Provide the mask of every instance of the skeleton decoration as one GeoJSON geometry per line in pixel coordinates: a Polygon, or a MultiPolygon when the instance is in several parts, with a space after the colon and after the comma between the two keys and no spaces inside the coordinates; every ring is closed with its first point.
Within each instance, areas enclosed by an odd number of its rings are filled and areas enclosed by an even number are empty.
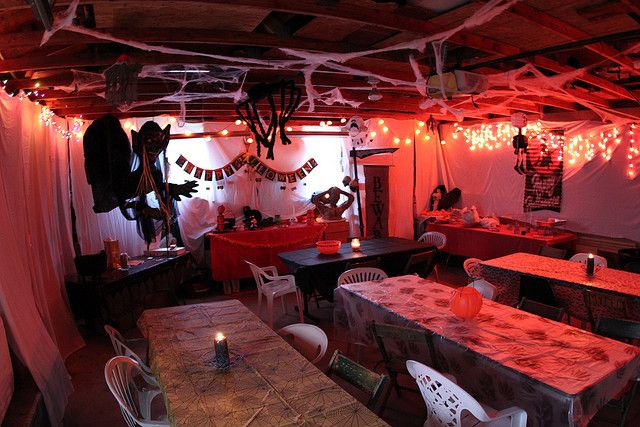
{"type": "Polygon", "coordinates": [[[279,131],[282,144],[287,145],[291,143],[285,132],[285,125],[297,108],[300,102],[301,90],[291,81],[282,81],[278,83],[261,83],[254,86],[248,91],[248,98],[242,101],[236,105],[236,111],[238,115],[247,125],[254,135],[257,142],[257,155],[261,156],[261,146],[267,148],[267,159],[274,159],[273,151],[276,139],[276,135],[279,131]],[[265,119],[259,108],[259,104],[264,101],[268,102],[269,114],[265,119]]]}
{"type": "Polygon", "coordinates": [[[126,134],[115,117],[108,115],[94,121],[87,129],[84,135],[85,172],[93,193],[94,203],[93,211],[97,213],[108,212],[118,207],[127,220],[136,220],[139,234],[143,237],[148,246],[154,239],[163,220],[174,236],[179,236],[175,219],[175,209],[170,209],[174,199],[179,201],[182,196],[190,198],[197,185],[196,181],[190,181],[183,184],[170,184],[164,179],[159,159],[160,154],[165,150],[169,142],[170,124],[162,129],[154,122],[148,121],[141,127],[139,132],[132,131],[132,147],[130,148],[126,134]]]}
{"type": "Polygon", "coordinates": [[[128,105],[137,100],[137,85],[138,75],[143,67],[140,64],[130,63],[130,58],[125,55],[121,55],[118,59],[116,63],[104,71],[105,85],[105,97],[107,102],[113,106],[128,105]]]}
{"type": "Polygon", "coordinates": [[[361,117],[356,115],[350,118],[341,129],[343,131],[348,132],[352,142],[353,147],[363,146],[367,143],[368,133],[367,135],[368,128],[364,121],[361,117]]]}
{"type": "Polygon", "coordinates": [[[527,118],[525,114],[521,112],[513,113],[511,117],[512,126],[518,128],[518,134],[514,136],[512,144],[514,148],[514,153],[517,157],[514,169],[518,174],[527,174],[525,169],[527,149],[528,145],[526,136],[522,134],[522,128],[526,127],[527,123],[527,118]]]}
{"type": "Polygon", "coordinates": [[[319,193],[314,193],[311,198],[311,202],[315,205],[320,217],[326,221],[333,221],[342,219],[342,215],[351,205],[354,202],[355,198],[352,194],[346,192],[337,187],[332,187],[327,190],[319,193]],[[341,196],[345,196],[346,200],[338,205],[341,196]]]}

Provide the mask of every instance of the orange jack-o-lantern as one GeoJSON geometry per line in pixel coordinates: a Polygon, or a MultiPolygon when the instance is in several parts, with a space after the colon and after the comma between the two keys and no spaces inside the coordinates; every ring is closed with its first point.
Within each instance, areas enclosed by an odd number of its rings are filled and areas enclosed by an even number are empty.
{"type": "Polygon", "coordinates": [[[482,296],[477,290],[471,287],[462,287],[455,290],[450,302],[450,310],[457,316],[464,319],[469,319],[475,317],[480,311],[482,304],[482,296]]]}

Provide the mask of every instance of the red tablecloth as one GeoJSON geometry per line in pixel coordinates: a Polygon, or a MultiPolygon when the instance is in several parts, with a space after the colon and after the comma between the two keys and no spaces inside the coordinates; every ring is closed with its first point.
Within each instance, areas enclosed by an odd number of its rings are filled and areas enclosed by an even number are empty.
{"type": "Polygon", "coordinates": [[[577,238],[575,234],[568,232],[559,232],[553,235],[545,236],[530,232],[525,235],[517,235],[502,225],[498,231],[491,231],[478,227],[467,227],[456,224],[429,224],[426,230],[440,232],[446,235],[447,241],[444,251],[453,255],[478,258],[484,260],[500,257],[514,253],[521,252],[537,254],[541,246],[550,246],[573,241],[577,238]]]}
{"type": "Polygon", "coordinates": [[[285,227],[274,227],[258,230],[217,234],[213,233],[207,234],[210,239],[212,276],[214,280],[222,281],[253,277],[245,259],[261,267],[275,265],[280,273],[286,273],[287,269],[278,257],[278,253],[313,246],[318,240],[322,240],[322,236],[325,226],[321,224],[309,225],[296,225],[285,227]]]}

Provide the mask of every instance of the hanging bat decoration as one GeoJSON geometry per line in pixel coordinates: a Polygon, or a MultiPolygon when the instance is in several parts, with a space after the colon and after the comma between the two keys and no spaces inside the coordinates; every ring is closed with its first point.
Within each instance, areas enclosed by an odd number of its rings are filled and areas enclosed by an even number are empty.
{"type": "Polygon", "coordinates": [[[291,80],[274,83],[261,83],[254,86],[248,91],[248,98],[242,101],[236,105],[236,111],[241,120],[245,122],[257,141],[257,155],[261,157],[261,146],[267,149],[267,159],[274,160],[274,146],[278,132],[283,145],[291,144],[291,140],[286,136],[285,125],[299,106],[301,91],[291,80]],[[260,112],[259,103],[268,103],[269,113],[266,117],[260,112]]]}

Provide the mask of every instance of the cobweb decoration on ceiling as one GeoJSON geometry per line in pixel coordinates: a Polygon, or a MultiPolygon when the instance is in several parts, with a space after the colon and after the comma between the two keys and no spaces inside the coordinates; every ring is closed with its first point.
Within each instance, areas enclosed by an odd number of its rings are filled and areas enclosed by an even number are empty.
{"type": "MultiPolygon", "coordinates": [[[[456,27],[417,39],[381,48],[344,53],[326,52],[315,52],[285,48],[279,50],[294,59],[271,60],[220,55],[150,44],[121,38],[99,31],[82,27],[73,23],[79,0],[73,0],[66,11],[56,15],[52,29],[44,32],[41,45],[45,44],[55,32],[62,30],[78,33],[143,50],[173,55],[200,57],[219,61],[230,69],[242,70],[243,77],[249,69],[278,71],[283,69],[296,70],[303,74],[306,97],[301,104],[306,104],[309,112],[314,112],[316,101],[331,105],[337,103],[357,108],[361,103],[343,97],[339,87],[320,94],[314,87],[312,79],[315,72],[330,70],[354,76],[375,78],[398,89],[417,92],[423,99],[419,106],[429,114],[453,115],[458,121],[467,118],[480,118],[500,107],[510,108],[509,103],[517,97],[529,95],[543,97],[552,97],[584,106],[594,112],[604,121],[620,124],[639,120],[636,116],[613,110],[605,104],[595,102],[575,91],[570,91],[565,88],[576,79],[583,79],[600,63],[548,77],[531,63],[510,72],[488,75],[486,88],[474,95],[469,108],[469,93],[462,93],[450,100],[443,83],[445,47],[447,41],[457,33],[486,24],[521,0],[488,0],[473,14],[456,27]],[[413,72],[414,80],[397,79],[347,65],[347,61],[388,52],[409,52],[409,66],[413,72]],[[412,53],[423,54],[429,44],[433,50],[435,58],[435,70],[430,70],[431,75],[439,76],[439,90],[441,98],[433,99],[426,88],[428,83],[412,53]],[[484,107],[476,104],[475,99],[490,99],[508,98],[484,107]]],[[[192,100],[222,97],[232,98],[236,103],[245,96],[241,86],[233,90],[227,89],[216,94],[193,94],[182,90],[171,96],[147,102],[180,102],[183,121],[187,103],[192,100]]],[[[626,55],[640,49],[640,42],[620,53],[626,55]]],[[[634,95],[627,91],[625,98],[635,99],[634,95]]],[[[141,104],[133,103],[129,108],[133,108],[141,104]]],[[[145,66],[140,76],[144,74],[145,66]]]]}
{"type": "Polygon", "coordinates": [[[121,55],[116,63],[104,71],[105,89],[105,97],[107,102],[112,106],[129,105],[137,99],[137,87],[138,75],[142,68],[141,64],[132,63],[130,58],[125,55],[121,55]]]}

